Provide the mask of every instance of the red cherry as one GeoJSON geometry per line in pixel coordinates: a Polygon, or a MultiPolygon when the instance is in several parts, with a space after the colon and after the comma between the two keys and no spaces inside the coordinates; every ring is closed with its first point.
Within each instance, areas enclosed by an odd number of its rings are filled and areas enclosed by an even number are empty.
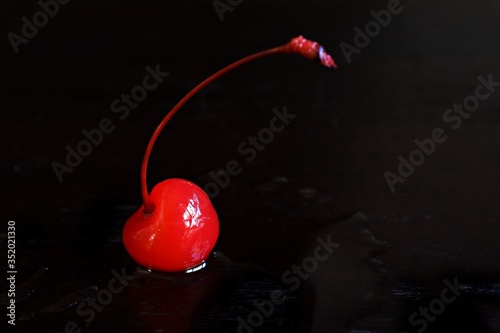
{"type": "Polygon", "coordinates": [[[146,268],[163,271],[184,271],[198,266],[204,262],[213,248],[218,237],[219,227],[217,215],[208,197],[203,190],[189,181],[178,179],[166,180],[154,187],[150,195],[147,188],[146,176],[148,162],[153,146],[164,127],[173,116],[190,98],[207,85],[219,77],[237,67],[254,60],[268,55],[280,53],[298,53],[307,58],[313,60],[318,59],[324,66],[337,68],[334,61],[324,50],[322,46],[299,35],[286,44],[256,53],[241,59],[225,67],[200,83],[178,102],[174,107],[164,118],[154,132],[148,144],[143,160],[141,170],[141,188],[144,205],[126,221],[122,237],[126,249],[135,261],[146,268]]]}
{"type": "Polygon", "coordinates": [[[219,232],[219,226],[217,214],[209,198],[203,190],[196,185],[186,180],[180,179],[168,179],[155,186],[151,193],[151,200],[158,203],[153,214],[145,215],[141,207],[127,222],[123,231],[123,242],[127,251],[138,264],[151,269],[163,271],[182,271],[197,266],[207,259],[216,242],[219,232]]]}

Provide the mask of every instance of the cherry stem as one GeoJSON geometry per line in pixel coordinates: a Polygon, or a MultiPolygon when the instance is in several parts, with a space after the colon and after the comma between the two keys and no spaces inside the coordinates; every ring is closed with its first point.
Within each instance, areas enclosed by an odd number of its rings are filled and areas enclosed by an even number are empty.
{"type": "Polygon", "coordinates": [[[168,122],[183,105],[197,93],[206,86],[221,76],[234,69],[242,65],[252,61],[269,55],[281,53],[288,53],[293,52],[300,53],[306,57],[312,59],[310,52],[306,54],[306,52],[311,50],[310,46],[313,46],[322,52],[314,50],[324,65],[328,67],[337,67],[332,59],[324,52],[322,47],[318,44],[307,40],[300,36],[293,39],[288,43],[281,46],[261,51],[243,58],[221,69],[200,83],[182,98],[167,114],[160,123],[154,132],[148,144],[143,160],[141,170],[141,189],[144,207],[143,212],[144,215],[152,215],[155,209],[155,204],[151,199],[148,192],[146,179],[148,163],[152,149],[159,135],[168,122]],[[328,64],[324,63],[322,58],[325,54],[329,57],[328,64]],[[307,50],[301,45],[305,42],[310,44],[306,44],[307,50]]]}

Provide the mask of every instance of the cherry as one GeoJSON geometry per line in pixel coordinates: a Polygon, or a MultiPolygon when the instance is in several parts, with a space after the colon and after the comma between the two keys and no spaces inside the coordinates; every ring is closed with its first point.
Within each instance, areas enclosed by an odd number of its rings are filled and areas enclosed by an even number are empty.
{"type": "Polygon", "coordinates": [[[218,217],[206,193],[200,188],[187,180],[179,179],[168,179],[155,186],[151,193],[151,200],[159,203],[153,215],[145,215],[143,211],[139,210],[128,220],[123,232],[123,238],[125,246],[138,264],[148,268],[164,271],[182,271],[198,265],[208,257],[217,240],[219,229],[218,217]]]}
{"type": "Polygon", "coordinates": [[[322,46],[315,42],[306,39],[302,36],[297,36],[284,45],[259,52],[241,59],[225,67],[200,83],[178,102],[164,118],[154,132],[148,144],[143,160],[141,170],[141,188],[143,200],[143,204],[127,221],[124,227],[122,237],[124,245],[127,251],[138,264],[148,269],[172,272],[190,270],[203,264],[215,245],[219,232],[219,224],[216,212],[207,194],[199,187],[191,182],[181,179],[169,179],[157,184],[148,195],[146,174],[149,158],[154,144],[160,133],[171,118],[190,98],[207,85],[219,77],[237,67],[254,60],[268,55],[280,53],[297,53],[311,60],[317,60],[326,67],[336,68],[336,64],[330,55],[326,53],[322,46]]]}

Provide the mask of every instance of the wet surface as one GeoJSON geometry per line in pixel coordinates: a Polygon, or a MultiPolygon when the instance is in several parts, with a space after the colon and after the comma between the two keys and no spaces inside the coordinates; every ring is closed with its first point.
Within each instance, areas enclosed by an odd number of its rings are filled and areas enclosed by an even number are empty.
{"type": "MultiPolygon", "coordinates": [[[[4,64],[5,98],[0,101],[4,116],[1,132],[2,225],[0,230],[1,270],[7,272],[7,221],[16,220],[16,327],[2,325],[1,332],[277,332],[500,332],[499,157],[500,90],[494,93],[454,132],[442,121],[443,112],[474,92],[480,75],[500,81],[498,4],[486,1],[413,1],[348,64],[339,46],[342,41],[353,43],[354,29],[370,19],[370,11],[386,8],[387,2],[243,2],[221,23],[211,3],[91,3],[70,3],[15,55],[9,48],[4,64]],[[148,177],[150,187],[167,178],[186,178],[202,187],[213,180],[209,172],[223,170],[229,161],[237,160],[243,169],[212,200],[220,219],[220,237],[206,266],[190,274],[150,272],[136,266],[120,242],[123,225],[140,204],[139,170],[146,143],[163,114],[195,84],[238,57],[281,43],[300,33],[319,41],[335,56],[339,69],[333,72],[293,56],[277,56],[240,68],[201,92],[172,120],[153,151],[148,177]],[[415,139],[424,140],[437,127],[446,128],[449,138],[391,193],[383,172],[397,172],[399,154],[406,158],[416,148],[415,139]],[[103,118],[110,118],[116,126],[60,183],[51,166],[52,161],[64,162],[67,145],[74,147],[84,138],[82,130],[95,128],[103,118]],[[158,64],[169,76],[123,119],[111,109],[111,102],[142,82],[146,67],[158,64]],[[274,108],[285,108],[298,116],[249,162],[249,155],[239,153],[238,146],[270,124],[274,108]]],[[[27,5],[0,13],[9,31],[20,31],[20,18],[37,10],[27,5]]],[[[0,291],[2,308],[9,302],[6,282],[0,291]]]]}
{"type": "MultiPolygon", "coordinates": [[[[53,285],[56,278],[49,270],[41,269],[18,289],[30,289],[29,294],[19,299],[18,304],[19,318],[18,327],[27,331],[32,327],[43,327],[48,324],[63,327],[67,321],[72,321],[83,327],[92,326],[92,331],[103,329],[120,331],[120,325],[111,324],[113,311],[127,310],[129,321],[140,326],[146,323],[152,331],[180,332],[235,331],[256,325],[261,332],[300,332],[304,331],[321,332],[324,327],[347,329],[353,319],[360,318],[376,311],[387,295],[384,286],[387,274],[376,257],[387,250],[388,244],[377,240],[365,227],[367,220],[362,214],[358,213],[347,219],[328,224],[312,233],[305,243],[299,245],[300,250],[288,269],[282,272],[250,263],[236,263],[221,252],[214,252],[204,267],[190,273],[164,273],[144,270],[132,263],[123,252],[124,264],[123,268],[113,268],[98,281],[98,286],[81,287],[92,282],[74,281],[68,276],[70,282],[60,286],[53,285]],[[51,288],[58,294],[52,300],[44,299],[42,295],[47,294],[51,288]],[[340,307],[334,303],[338,299],[350,300],[340,307]],[[46,274],[44,283],[40,283],[40,273],[46,274]],[[105,311],[109,305],[115,310],[105,311]],[[119,289],[117,293],[107,292],[119,289]]],[[[282,257],[280,262],[289,262],[291,257],[282,257]]],[[[267,250],[272,254],[272,243],[267,250]]]]}

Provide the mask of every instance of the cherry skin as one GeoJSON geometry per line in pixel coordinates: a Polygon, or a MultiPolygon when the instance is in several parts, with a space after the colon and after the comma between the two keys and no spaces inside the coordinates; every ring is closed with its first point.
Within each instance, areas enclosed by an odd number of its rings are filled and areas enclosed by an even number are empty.
{"type": "Polygon", "coordinates": [[[207,194],[200,188],[191,182],[181,179],[168,179],[156,185],[150,195],[151,199],[157,203],[154,212],[150,214],[144,214],[142,207],[129,218],[125,225],[122,236],[124,245],[127,251],[137,263],[146,268],[162,271],[184,271],[199,265],[207,259],[217,240],[219,232],[219,224],[217,214],[207,194]]]}

